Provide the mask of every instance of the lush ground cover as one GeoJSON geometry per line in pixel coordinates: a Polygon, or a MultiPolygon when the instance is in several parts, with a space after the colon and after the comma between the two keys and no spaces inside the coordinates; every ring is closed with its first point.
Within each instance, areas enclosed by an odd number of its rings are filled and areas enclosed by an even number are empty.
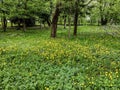
{"type": "Polygon", "coordinates": [[[67,30],[61,28],[60,26],[58,29],[58,34],[57,38],[53,39],[50,38],[50,30],[42,29],[44,30],[29,30],[25,32],[20,31],[10,30],[6,32],[0,32],[0,90],[84,90],[109,90],[119,90],[120,88],[120,38],[118,37],[114,37],[107,34],[101,29],[103,28],[93,27],[89,27],[85,26],[87,27],[79,27],[78,36],[76,37],[70,36],[72,37],[68,38],[67,30]]]}

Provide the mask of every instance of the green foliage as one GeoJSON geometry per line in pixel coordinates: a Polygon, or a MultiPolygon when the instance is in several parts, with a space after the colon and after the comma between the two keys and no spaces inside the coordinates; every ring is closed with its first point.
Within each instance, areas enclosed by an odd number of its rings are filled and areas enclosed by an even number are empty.
{"type": "Polygon", "coordinates": [[[120,0],[99,0],[95,1],[91,4],[95,6],[94,7],[91,12],[91,16],[90,14],[92,20],[96,20],[100,21],[101,17],[105,19],[106,18],[109,24],[110,23],[114,23],[115,24],[120,22],[120,18],[119,20],[120,16],[119,18],[120,13],[118,12],[120,8],[119,6],[120,2],[120,0]]]}
{"type": "Polygon", "coordinates": [[[13,0],[1,0],[0,3],[0,17],[6,16],[9,17],[10,13],[11,8],[12,10],[12,4],[13,6],[12,1],[13,0]],[[3,15],[3,13],[4,13],[4,14],[3,15]]]}
{"type": "Polygon", "coordinates": [[[40,0],[33,0],[35,1],[29,0],[14,0],[14,3],[13,0],[4,0],[2,1],[4,2],[0,1],[0,12],[2,16],[3,11],[7,13],[10,19],[10,17],[12,17],[25,18],[29,18],[31,15],[31,17],[35,17],[40,16],[36,13],[45,12],[49,12],[50,10],[49,3],[46,1],[42,0],[38,1],[40,0]]]}
{"type": "Polygon", "coordinates": [[[40,30],[42,31],[36,30],[31,30],[27,31],[24,33],[20,31],[15,31],[11,30],[5,33],[0,33],[0,89],[13,90],[30,90],[28,89],[35,90],[57,90],[59,89],[64,90],[89,89],[96,90],[100,89],[101,90],[105,88],[106,89],[111,89],[112,87],[112,90],[120,89],[120,46],[119,38],[117,37],[112,37],[103,32],[105,30],[101,30],[97,27],[80,27],[77,38],[72,37],[68,39],[64,37],[66,32],[66,30],[61,30],[59,27],[58,33],[58,37],[62,37],[61,38],[51,39],[49,37],[49,33],[51,33],[47,30],[40,30]]]}

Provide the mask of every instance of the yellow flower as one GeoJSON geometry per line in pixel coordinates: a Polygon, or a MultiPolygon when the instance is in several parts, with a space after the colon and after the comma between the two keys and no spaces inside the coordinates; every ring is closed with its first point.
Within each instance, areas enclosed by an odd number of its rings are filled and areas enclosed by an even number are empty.
{"type": "Polygon", "coordinates": [[[3,65],[6,65],[6,62],[4,62],[3,65]]]}
{"type": "Polygon", "coordinates": [[[45,87],[45,90],[51,90],[47,87],[45,87]]]}
{"type": "Polygon", "coordinates": [[[30,71],[29,76],[32,76],[32,73],[30,71]]]}

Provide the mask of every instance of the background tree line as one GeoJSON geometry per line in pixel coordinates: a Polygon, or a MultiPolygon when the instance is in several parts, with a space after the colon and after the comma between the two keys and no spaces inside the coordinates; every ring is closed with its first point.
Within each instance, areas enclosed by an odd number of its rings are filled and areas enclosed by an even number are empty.
{"type": "Polygon", "coordinates": [[[77,34],[77,28],[78,24],[81,25],[85,20],[89,22],[90,25],[105,25],[113,23],[115,24],[119,24],[120,22],[120,9],[119,4],[120,6],[120,0],[13,0],[0,0],[0,11],[1,25],[3,29],[3,31],[6,31],[8,19],[11,23],[11,27],[13,23],[17,25],[17,29],[23,29],[23,31],[26,31],[26,27],[29,26],[34,26],[37,20],[40,24],[43,23],[47,23],[50,28],[51,26],[51,37],[56,37],[58,21],[62,20],[61,22],[63,23],[64,27],[69,26],[69,30],[68,30],[70,33],[71,25],[75,26],[74,27],[73,34],[75,37],[77,34]]]}

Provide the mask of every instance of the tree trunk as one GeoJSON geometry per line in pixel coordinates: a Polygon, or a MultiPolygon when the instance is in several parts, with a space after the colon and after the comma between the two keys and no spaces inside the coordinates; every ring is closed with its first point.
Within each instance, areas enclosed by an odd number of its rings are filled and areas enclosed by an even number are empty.
{"type": "Polygon", "coordinates": [[[68,38],[70,38],[70,34],[71,28],[71,19],[69,14],[68,19],[68,23],[69,27],[68,32],[68,38]]]}
{"type": "Polygon", "coordinates": [[[66,29],[66,16],[64,14],[64,29],[66,29]]]}
{"type": "Polygon", "coordinates": [[[11,27],[13,27],[13,23],[11,21],[11,27]]]}
{"type": "Polygon", "coordinates": [[[40,29],[42,29],[42,22],[40,20],[40,29]]]}
{"type": "Polygon", "coordinates": [[[51,25],[51,21],[49,20],[47,20],[47,23],[50,28],[51,25]]]}
{"type": "Polygon", "coordinates": [[[25,32],[26,31],[26,27],[25,18],[23,21],[23,31],[25,32]]]}
{"type": "Polygon", "coordinates": [[[7,20],[5,16],[3,18],[3,31],[6,32],[7,24],[7,20]]]}
{"type": "Polygon", "coordinates": [[[45,22],[43,23],[44,25],[44,29],[46,27],[45,22]]]}
{"type": "MultiPolygon", "coordinates": [[[[104,4],[103,0],[99,0],[101,1],[99,3],[101,4],[99,8],[100,12],[100,20],[101,18],[100,23],[102,25],[107,25],[108,20],[107,19],[108,15],[104,14],[104,7],[102,7],[102,4],[104,4]]],[[[108,14],[108,13],[107,12],[107,14],[108,14]]]]}
{"type": "Polygon", "coordinates": [[[78,11],[78,0],[76,0],[75,3],[75,9],[74,22],[74,30],[73,35],[76,36],[77,34],[77,29],[78,17],[79,16],[78,11]]]}
{"type": "Polygon", "coordinates": [[[52,20],[51,33],[51,37],[55,38],[56,36],[57,29],[57,25],[58,19],[60,12],[59,5],[60,7],[61,3],[57,3],[56,6],[55,12],[53,16],[52,20]]]}
{"type": "MultiPolygon", "coordinates": [[[[23,30],[25,33],[26,29],[26,21],[25,23],[26,19],[27,18],[23,18],[23,30]]],[[[25,0],[24,5],[25,14],[26,14],[27,6],[27,4],[28,0],[25,0]]]]}
{"type": "MultiPolygon", "coordinates": [[[[3,9],[2,14],[3,14],[2,23],[2,27],[4,32],[6,32],[7,24],[7,20],[5,15],[5,11],[3,9]]],[[[3,2],[4,4],[3,0],[1,1],[3,5],[3,2]]]]}
{"type": "Polygon", "coordinates": [[[21,29],[20,20],[18,20],[18,23],[17,30],[20,30],[21,29]]]}

